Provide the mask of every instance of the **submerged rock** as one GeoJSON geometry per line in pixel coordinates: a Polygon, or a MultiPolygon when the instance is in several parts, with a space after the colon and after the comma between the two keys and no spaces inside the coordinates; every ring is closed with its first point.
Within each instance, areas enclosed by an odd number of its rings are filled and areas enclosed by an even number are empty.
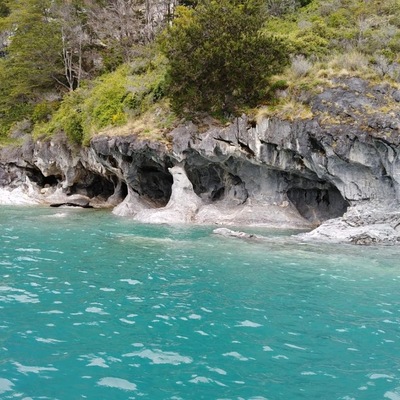
{"type": "Polygon", "coordinates": [[[227,228],[218,228],[213,230],[213,233],[219,235],[226,237],[231,237],[243,239],[262,239],[263,237],[258,235],[246,233],[246,232],[231,230],[227,228]]]}

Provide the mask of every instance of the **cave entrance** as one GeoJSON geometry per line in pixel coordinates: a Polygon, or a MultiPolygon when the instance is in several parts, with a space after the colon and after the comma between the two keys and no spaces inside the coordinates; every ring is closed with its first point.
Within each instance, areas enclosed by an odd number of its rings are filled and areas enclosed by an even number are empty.
{"type": "Polygon", "coordinates": [[[166,206],[171,196],[172,191],[173,177],[167,170],[162,169],[162,167],[158,165],[143,165],[137,170],[138,186],[139,193],[143,198],[152,203],[157,207],[162,207],[166,206]]]}
{"type": "Polygon", "coordinates": [[[105,200],[115,193],[114,192],[115,186],[113,182],[105,177],[94,173],[87,172],[85,175],[80,177],[79,181],[69,188],[68,195],[79,194],[84,195],[90,198],[98,197],[105,200]]]}
{"type": "Polygon", "coordinates": [[[40,188],[57,186],[62,180],[62,176],[60,175],[54,175],[44,176],[42,172],[37,168],[35,167],[31,167],[33,168],[26,168],[26,174],[31,181],[37,184],[40,188]]]}
{"type": "Polygon", "coordinates": [[[222,165],[215,163],[208,163],[201,159],[199,160],[193,160],[198,162],[197,163],[192,160],[192,164],[186,163],[185,168],[186,172],[189,179],[192,183],[194,192],[205,201],[211,203],[224,200],[233,204],[242,204],[248,199],[248,194],[244,183],[239,176],[235,175],[222,165]]]}
{"type": "Polygon", "coordinates": [[[337,188],[330,186],[325,188],[310,188],[306,189],[302,188],[292,188],[288,190],[287,195],[289,199],[303,217],[312,223],[319,224],[329,219],[341,217],[347,210],[349,204],[343,197],[337,188]]]}

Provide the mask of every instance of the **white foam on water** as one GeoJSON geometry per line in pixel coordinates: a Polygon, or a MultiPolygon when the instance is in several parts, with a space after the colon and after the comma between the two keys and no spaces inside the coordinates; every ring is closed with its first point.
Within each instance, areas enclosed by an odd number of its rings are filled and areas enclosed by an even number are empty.
{"type": "Polygon", "coordinates": [[[48,218],[64,218],[68,216],[68,213],[62,212],[58,212],[60,213],[54,213],[56,214],[45,216],[48,218]]]}
{"type": "Polygon", "coordinates": [[[201,330],[199,330],[194,332],[198,333],[203,336],[208,336],[210,335],[205,332],[201,330]]]}
{"type": "Polygon", "coordinates": [[[16,260],[18,261],[22,261],[35,262],[35,263],[39,262],[39,260],[31,257],[26,257],[26,256],[24,257],[20,256],[22,257],[17,257],[16,260]]]}
{"type": "Polygon", "coordinates": [[[192,314],[188,316],[189,319],[198,320],[200,320],[202,317],[200,315],[196,314],[192,314]]]}
{"type": "Polygon", "coordinates": [[[93,367],[109,368],[109,367],[106,363],[106,362],[103,358],[99,357],[96,357],[92,359],[86,366],[91,367],[95,366],[93,367]]]}
{"type": "Polygon", "coordinates": [[[53,367],[46,367],[30,366],[26,366],[21,364],[17,362],[12,363],[17,367],[18,372],[19,372],[25,375],[29,373],[40,374],[38,373],[45,372],[54,372],[59,370],[53,367]]]}
{"type": "MultiPolygon", "coordinates": [[[[0,237],[8,239],[15,240],[19,239],[19,236],[13,236],[3,235],[0,237]]],[[[6,264],[0,263],[3,265],[8,265],[6,264]]]]}
{"type": "Polygon", "coordinates": [[[114,292],[117,290],[113,288],[100,288],[99,290],[106,292],[114,292]]]}
{"type": "Polygon", "coordinates": [[[40,302],[37,295],[21,289],[18,289],[7,286],[0,286],[0,302],[7,302],[5,303],[16,301],[14,302],[25,303],[38,303],[40,302]],[[13,292],[5,295],[1,295],[1,292],[13,292]]]}
{"type": "Polygon", "coordinates": [[[367,376],[370,377],[368,378],[374,380],[379,379],[393,379],[394,377],[390,375],[384,374],[371,374],[367,376]]]}
{"type": "Polygon", "coordinates": [[[98,307],[89,307],[84,310],[89,313],[93,313],[101,315],[106,315],[110,314],[106,312],[102,309],[98,307]]]}
{"type": "Polygon", "coordinates": [[[124,318],[122,318],[118,319],[122,322],[133,325],[133,324],[137,323],[134,321],[128,320],[124,318]]]}
{"type": "Polygon", "coordinates": [[[23,295],[12,295],[6,296],[10,299],[20,303],[37,303],[41,302],[36,298],[36,296],[36,295],[25,294],[23,295]],[[35,296],[35,297],[31,297],[34,296],[35,296]]]}
{"type": "Polygon", "coordinates": [[[133,391],[137,390],[137,385],[127,380],[119,378],[111,377],[107,377],[100,379],[97,383],[97,385],[102,386],[113,388],[115,388],[126,391],[133,391]]]}
{"type": "Polygon", "coordinates": [[[289,358],[287,356],[283,355],[278,355],[271,358],[277,359],[281,359],[288,360],[289,358]]]}
{"type": "Polygon", "coordinates": [[[40,337],[36,338],[36,341],[43,343],[51,344],[55,344],[64,342],[64,341],[51,338],[43,338],[40,337]]]}
{"type": "Polygon", "coordinates": [[[213,381],[214,380],[201,376],[196,376],[196,377],[188,381],[191,383],[196,383],[194,384],[203,383],[212,383],[213,381]]]}
{"type": "Polygon", "coordinates": [[[398,392],[396,389],[396,392],[391,391],[387,391],[384,395],[384,397],[390,400],[400,400],[400,388],[398,392]]]}
{"type": "Polygon", "coordinates": [[[130,279],[120,279],[121,282],[125,282],[129,284],[130,285],[136,285],[141,284],[143,283],[138,280],[130,279]]]}
{"type": "Polygon", "coordinates": [[[223,356],[226,357],[232,357],[241,361],[247,361],[250,359],[246,357],[237,352],[230,352],[228,353],[224,353],[223,356]]]}
{"type": "Polygon", "coordinates": [[[0,378],[0,394],[2,394],[8,391],[12,391],[14,386],[14,385],[10,380],[2,378],[0,378]]]}
{"type": "Polygon", "coordinates": [[[63,314],[64,312],[60,310],[48,310],[50,311],[46,311],[38,312],[38,314],[63,314]]]}
{"type": "Polygon", "coordinates": [[[268,400],[268,399],[262,396],[252,396],[254,397],[250,397],[249,400],[268,400]]]}
{"type": "Polygon", "coordinates": [[[258,323],[247,320],[241,322],[237,325],[234,326],[237,327],[246,327],[257,328],[262,326],[264,326],[258,323]]]}
{"type": "Polygon", "coordinates": [[[284,344],[284,345],[290,348],[304,351],[307,350],[306,348],[294,345],[287,343],[284,344]]]}
{"type": "Polygon", "coordinates": [[[192,363],[193,361],[191,357],[183,356],[177,353],[173,352],[164,352],[158,349],[154,350],[146,349],[141,351],[124,354],[123,357],[138,357],[151,360],[151,364],[169,364],[173,365],[188,364],[192,363]]]}
{"type": "Polygon", "coordinates": [[[305,371],[301,372],[301,375],[306,376],[312,376],[317,375],[317,373],[310,371],[305,371]]]}
{"type": "Polygon", "coordinates": [[[208,370],[212,372],[215,372],[221,375],[227,375],[227,372],[224,370],[219,368],[215,368],[207,367],[208,370]]]}
{"type": "Polygon", "coordinates": [[[15,251],[22,252],[41,252],[41,249],[31,248],[18,248],[16,249],[15,250],[15,251]]]}
{"type": "Polygon", "coordinates": [[[263,351],[270,352],[274,351],[273,350],[270,346],[263,346],[263,351]]]}
{"type": "Polygon", "coordinates": [[[156,317],[164,320],[170,320],[170,317],[166,315],[157,314],[156,317]]]}

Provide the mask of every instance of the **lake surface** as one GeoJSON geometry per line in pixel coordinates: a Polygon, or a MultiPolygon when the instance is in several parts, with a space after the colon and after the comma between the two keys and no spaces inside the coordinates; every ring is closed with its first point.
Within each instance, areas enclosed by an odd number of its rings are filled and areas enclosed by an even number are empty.
{"type": "Polygon", "coordinates": [[[139,224],[103,211],[87,210],[1,207],[0,215],[0,399],[58,399],[63,400],[100,399],[344,399],[400,399],[400,249],[395,247],[359,247],[302,243],[290,237],[290,232],[265,232],[271,240],[255,243],[214,236],[211,227],[153,226],[139,224]]]}

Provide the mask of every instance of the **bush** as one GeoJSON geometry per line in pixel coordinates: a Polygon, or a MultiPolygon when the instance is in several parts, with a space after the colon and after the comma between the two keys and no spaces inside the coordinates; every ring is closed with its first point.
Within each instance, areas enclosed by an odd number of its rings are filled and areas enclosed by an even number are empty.
{"type": "Polygon", "coordinates": [[[204,0],[193,10],[182,7],[177,7],[177,16],[172,25],[165,32],[160,42],[162,50],[169,60],[168,83],[168,90],[172,100],[173,109],[180,114],[199,112],[209,112],[217,114],[228,114],[237,112],[242,107],[255,105],[266,95],[270,76],[281,71],[288,61],[287,51],[282,41],[268,34],[261,34],[261,28],[264,21],[263,2],[258,0],[204,0]]]}
{"type": "Polygon", "coordinates": [[[35,123],[42,122],[46,122],[50,120],[52,115],[56,109],[58,105],[58,103],[56,102],[44,101],[35,105],[35,106],[32,113],[32,121],[35,123]]]}
{"type": "Polygon", "coordinates": [[[66,135],[70,141],[77,144],[81,144],[82,143],[84,138],[84,134],[81,117],[79,113],[75,112],[69,116],[69,118],[64,120],[63,129],[66,135]]]}
{"type": "Polygon", "coordinates": [[[145,112],[164,96],[165,74],[166,62],[164,58],[151,53],[146,56],[138,57],[134,63],[121,65],[116,71],[108,73],[72,92],[65,95],[58,110],[54,113],[50,121],[46,122],[49,104],[41,103],[36,106],[33,113],[36,124],[34,131],[35,137],[44,137],[51,136],[63,131],[71,141],[77,143],[88,143],[91,137],[102,130],[125,125],[130,117],[137,117],[145,112]]]}

